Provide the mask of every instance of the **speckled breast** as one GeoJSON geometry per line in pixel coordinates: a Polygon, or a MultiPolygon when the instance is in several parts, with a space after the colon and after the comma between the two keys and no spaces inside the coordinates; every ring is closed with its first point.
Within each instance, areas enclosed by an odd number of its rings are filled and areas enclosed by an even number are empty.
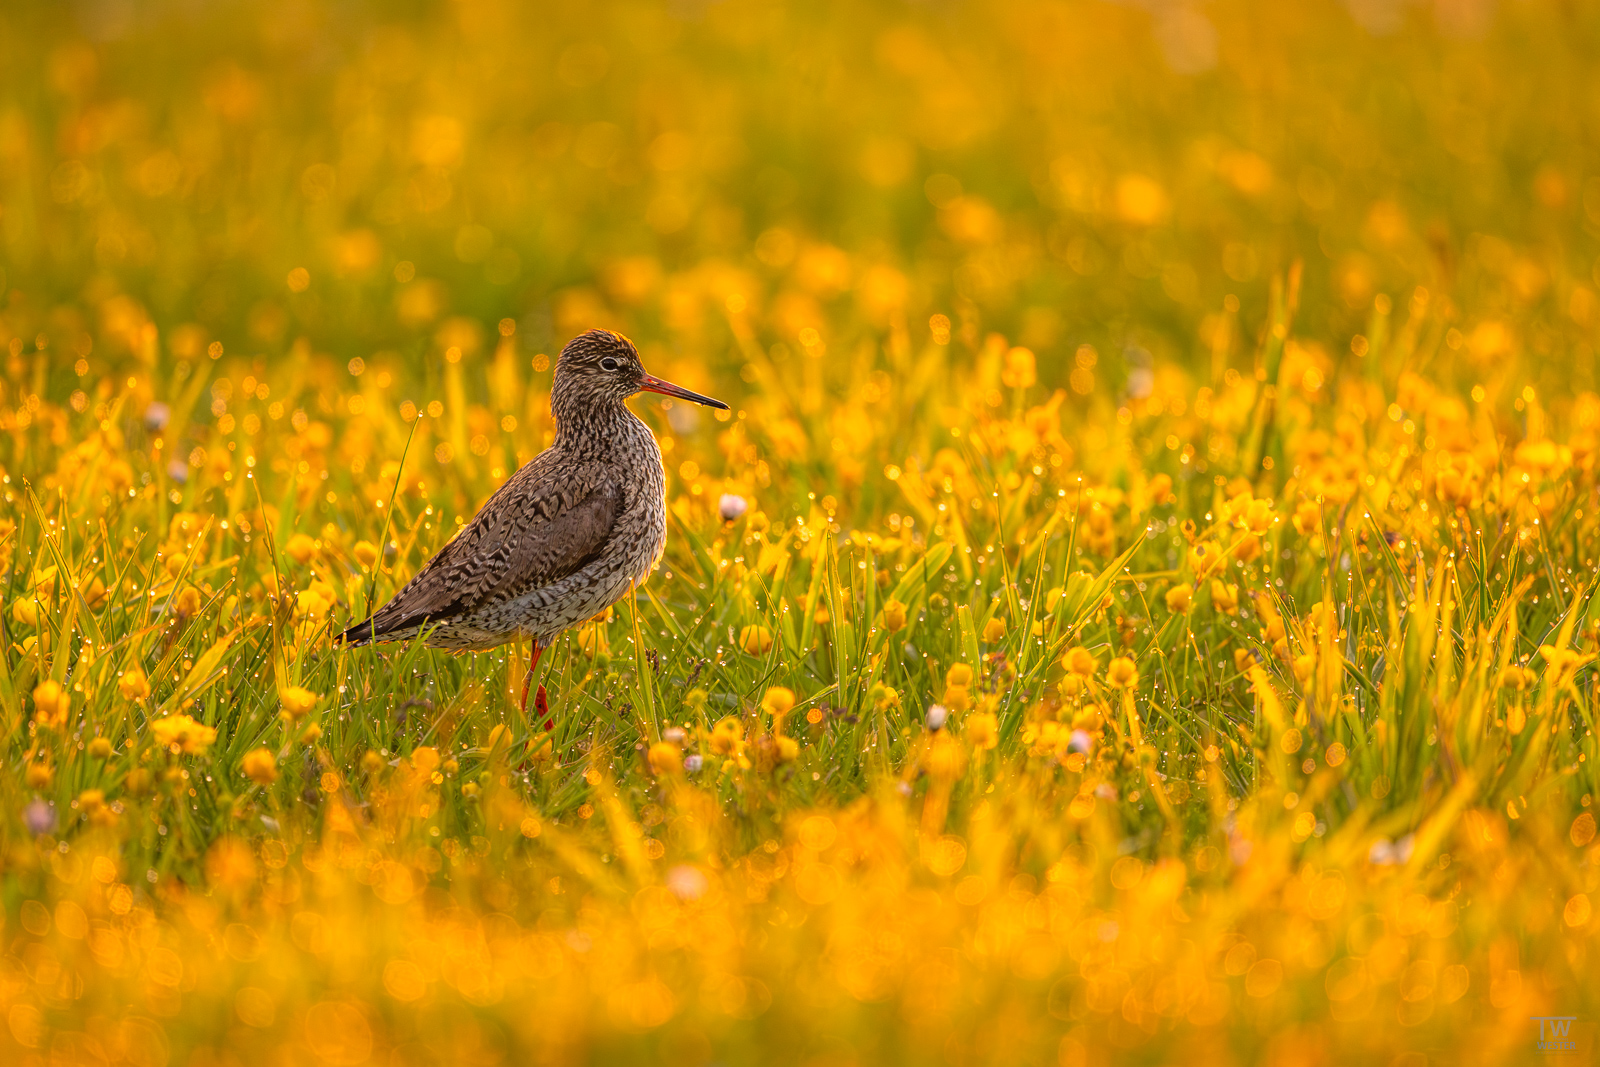
{"type": "Polygon", "coordinates": [[[604,549],[598,557],[570,576],[482,610],[456,624],[457,633],[441,636],[455,647],[491,647],[523,635],[547,644],[562,631],[590,619],[628,595],[630,588],[643,583],[663,553],[666,538],[665,479],[659,449],[647,426],[630,416],[633,425],[617,443],[617,476],[625,488],[625,506],[604,549]]]}

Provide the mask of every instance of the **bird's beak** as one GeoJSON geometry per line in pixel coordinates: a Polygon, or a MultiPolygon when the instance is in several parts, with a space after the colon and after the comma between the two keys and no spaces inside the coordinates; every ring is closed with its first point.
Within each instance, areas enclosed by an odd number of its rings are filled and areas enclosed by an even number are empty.
{"type": "Polygon", "coordinates": [[[706,406],[723,410],[729,410],[729,405],[647,374],[639,383],[639,389],[691,401],[706,406]]]}

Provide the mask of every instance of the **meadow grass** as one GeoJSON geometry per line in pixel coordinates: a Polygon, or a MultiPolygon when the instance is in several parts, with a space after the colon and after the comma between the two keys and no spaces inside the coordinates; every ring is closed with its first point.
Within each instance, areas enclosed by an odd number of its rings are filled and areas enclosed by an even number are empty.
{"type": "Polygon", "coordinates": [[[0,1044],[16,1064],[453,1063],[1504,1063],[1533,1057],[1538,1015],[1577,1016],[1574,1040],[1593,1048],[1597,597],[1600,183],[1594,164],[1595,17],[1560,5],[1120,7],[1109,3],[796,7],[730,2],[527,10],[505,5],[16,8],[1,15],[0,340],[9,344],[0,408],[0,711],[0,1044]],[[453,656],[415,644],[345,651],[330,638],[393,593],[553,431],[546,396],[558,346],[595,324],[627,331],[651,371],[731,402],[730,413],[634,400],[661,440],[670,485],[668,554],[638,594],[560,639],[541,662],[554,729],[519,708],[527,647],[453,656]]]}

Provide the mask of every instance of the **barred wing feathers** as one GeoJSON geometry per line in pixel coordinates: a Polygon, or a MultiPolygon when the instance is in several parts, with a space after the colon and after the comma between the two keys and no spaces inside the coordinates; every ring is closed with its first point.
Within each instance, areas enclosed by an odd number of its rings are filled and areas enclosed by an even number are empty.
{"type": "Polygon", "coordinates": [[[411,636],[417,628],[478,612],[574,574],[600,555],[606,545],[624,505],[621,487],[600,464],[578,465],[560,462],[547,451],[523,467],[494,494],[471,523],[437,553],[399,593],[370,618],[347,629],[340,639],[350,644],[411,636]]]}

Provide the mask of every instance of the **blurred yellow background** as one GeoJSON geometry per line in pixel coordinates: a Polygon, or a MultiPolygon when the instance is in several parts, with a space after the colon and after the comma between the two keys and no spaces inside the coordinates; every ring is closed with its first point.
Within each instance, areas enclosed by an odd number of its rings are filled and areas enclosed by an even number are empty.
{"type": "Polygon", "coordinates": [[[936,312],[971,346],[991,328],[1040,352],[1047,384],[1065,385],[1078,344],[1096,344],[1113,393],[1143,359],[1209,368],[1210,337],[1235,304],[1247,335],[1265,320],[1269,280],[1304,262],[1302,331],[1338,347],[1365,328],[1375,294],[1404,303],[1419,284],[1457,308],[1473,374],[1491,374],[1524,351],[1538,387],[1591,384],[1600,186],[1594,183],[1595,15],[1586,5],[1461,0],[1275,4],[1162,2],[513,4],[497,2],[200,4],[97,2],[7,5],[0,138],[5,330],[29,344],[42,331],[67,353],[83,333],[106,334],[94,360],[122,358],[147,316],[181,359],[220,341],[229,354],[278,356],[300,337],[343,360],[387,352],[416,369],[456,340],[478,343],[508,316],[526,347],[550,351],[586,324],[610,324],[730,378],[744,361],[734,335],[745,327],[761,348],[798,348],[801,329],[818,329],[837,355],[894,327],[921,343],[936,312]]]}
{"type": "Polygon", "coordinates": [[[1530,1057],[1540,1012],[1595,1020],[1596,712],[1600,267],[1600,6],[1560,0],[705,2],[12,0],[0,8],[0,716],[0,1062],[182,1065],[595,1062],[864,1064],[1505,1063],[1530,1057]],[[452,657],[415,647],[338,650],[329,638],[400,586],[551,433],[546,397],[560,344],[592,325],[626,330],[653,372],[733,403],[730,413],[634,401],[666,453],[671,531],[665,564],[637,599],[561,638],[544,661],[557,727],[548,734],[518,710],[525,649],[452,657]]]}

